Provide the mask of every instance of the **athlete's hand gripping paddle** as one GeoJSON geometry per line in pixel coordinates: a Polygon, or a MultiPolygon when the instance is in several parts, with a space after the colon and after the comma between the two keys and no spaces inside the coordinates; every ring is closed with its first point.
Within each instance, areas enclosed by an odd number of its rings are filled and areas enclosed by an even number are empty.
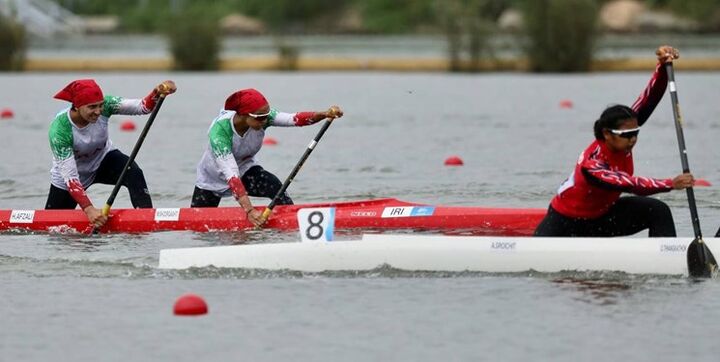
{"type": "Polygon", "coordinates": [[[262,215],[262,219],[263,223],[267,221],[276,205],[276,202],[287,189],[312,152],[315,147],[323,136],[332,123],[335,118],[341,116],[335,113],[335,109],[333,106],[328,112],[331,116],[323,125],[322,127],[308,146],[300,159],[284,182],[282,186],[263,212],[262,215]]]}

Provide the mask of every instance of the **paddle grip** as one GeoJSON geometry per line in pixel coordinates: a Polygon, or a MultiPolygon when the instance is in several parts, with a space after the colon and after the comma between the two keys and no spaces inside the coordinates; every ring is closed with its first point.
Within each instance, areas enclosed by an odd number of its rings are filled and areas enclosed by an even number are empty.
{"type": "Polygon", "coordinates": [[[272,213],[272,209],[270,208],[266,208],[263,212],[261,216],[263,220],[267,220],[271,214],[272,213]]]}

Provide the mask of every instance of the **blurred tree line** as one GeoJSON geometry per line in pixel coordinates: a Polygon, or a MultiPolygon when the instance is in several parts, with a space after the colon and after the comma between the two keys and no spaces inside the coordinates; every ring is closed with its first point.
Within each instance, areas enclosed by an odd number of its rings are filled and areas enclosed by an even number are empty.
{"type": "MultiPolygon", "coordinates": [[[[456,1],[428,0],[228,0],[128,0],[118,1],[96,0],[52,0],[75,13],[91,15],[119,15],[123,31],[134,32],[154,32],[161,31],[172,23],[174,14],[193,9],[200,15],[219,18],[230,13],[240,13],[272,23],[276,30],[283,30],[304,33],[322,32],[333,33],[333,29],[326,26],[326,20],[331,20],[348,9],[355,9],[362,14],[364,30],[368,32],[383,33],[438,32],[442,27],[442,12],[451,12],[457,9],[456,1]]],[[[649,8],[670,10],[676,14],[694,19],[702,23],[716,20],[720,15],[720,0],[643,0],[649,8]]],[[[473,13],[480,12],[482,16],[490,18],[499,16],[498,10],[523,7],[527,0],[497,0],[479,1],[460,1],[473,8],[473,13]]],[[[611,0],[592,0],[598,6],[611,0]]]]}
{"type": "MultiPolygon", "coordinates": [[[[167,34],[177,69],[208,70],[217,68],[222,36],[218,21],[229,14],[238,13],[260,20],[265,25],[265,31],[274,37],[280,62],[278,68],[291,70],[296,68],[300,50],[289,40],[291,35],[306,34],[331,34],[343,31],[343,21],[353,14],[358,15],[362,23],[354,32],[373,34],[441,34],[446,37],[449,71],[479,71],[483,60],[493,59],[493,50],[489,43],[490,37],[498,31],[497,24],[499,17],[508,9],[519,10],[523,16],[522,30],[517,34],[517,42],[525,52],[530,69],[534,71],[584,71],[589,69],[598,32],[598,16],[600,7],[610,0],[212,0],[131,0],[117,1],[95,0],[53,0],[78,15],[114,15],[119,16],[121,31],[139,33],[162,33],[167,34]]],[[[645,0],[647,7],[666,9],[706,24],[720,23],[720,0],[645,0]]],[[[0,46],[13,46],[19,49],[12,58],[14,63],[25,45],[24,34],[16,29],[16,24],[5,21],[0,23],[0,46]]]]}
{"type": "Polygon", "coordinates": [[[25,52],[27,45],[27,39],[25,29],[22,25],[18,23],[9,17],[0,14],[0,70],[21,70],[25,57],[25,52]]]}
{"type": "Polygon", "coordinates": [[[720,16],[720,0],[644,0],[648,5],[655,8],[666,8],[679,15],[685,16],[698,21],[702,24],[704,24],[707,30],[720,30],[715,28],[717,25],[715,24],[720,16]]]}
{"type": "Polygon", "coordinates": [[[286,39],[286,35],[325,33],[335,33],[348,12],[355,12],[363,18],[362,32],[373,34],[429,33],[445,34],[448,44],[448,57],[453,71],[478,69],[482,54],[486,49],[486,40],[493,30],[493,25],[503,11],[523,1],[521,0],[278,0],[216,0],[212,2],[197,0],[126,0],[122,2],[109,2],[101,0],[56,0],[61,5],[78,14],[106,15],[119,15],[122,30],[128,32],[166,32],[171,42],[171,48],[180,69],[215,69],[218,64],[217,53],[219,48],[217,23],[219,19],[232,13],[239,13],[261,20],[270,34],[274,36],[282,70],[296,68],[299,50],[286,39]]]}

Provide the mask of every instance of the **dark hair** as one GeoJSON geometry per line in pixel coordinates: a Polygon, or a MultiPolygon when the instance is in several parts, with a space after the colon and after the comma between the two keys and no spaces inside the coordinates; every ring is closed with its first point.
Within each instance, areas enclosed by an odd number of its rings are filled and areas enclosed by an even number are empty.
{"type": "Polygon", "coordinates": [[[594,122],[594,135],[597,140],[604,140],[603,131],[605,129],[617,129],[621,124],[630,119],[638,117],[637,113],[631,108],[623,105],[614,105],[606,108],[601,115],[599,119],[594,122]]]}

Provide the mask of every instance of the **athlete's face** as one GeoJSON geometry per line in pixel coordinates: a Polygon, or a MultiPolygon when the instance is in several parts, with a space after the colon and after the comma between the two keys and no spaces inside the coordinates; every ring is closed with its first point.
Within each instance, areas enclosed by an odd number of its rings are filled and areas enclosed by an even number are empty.
{"type": "Polygon", "coordinates": [[[256,130],[260,130],[266,125],[267,119],[269,115],[270,109],[269,105],[266,105],[253,112],[248,114],[246,120],[248,126],[256,130]]]}
{"type": "Polygon", "coordinates": [[[637,142],[639,131],[638,119],[632,118],[624,121],[615,129],[607,129],[603,130],[604,139],[606,144],[611,150],[619,152],[619,151],[630,152],[637,142]]]}
{"type": "Polygon", "coordinates": [[[78,107],[77,109],[80,116],[83,120],[89,123],[94,123],[98,120],[103,108],[103,101],[93,103],[78,107]]]}

